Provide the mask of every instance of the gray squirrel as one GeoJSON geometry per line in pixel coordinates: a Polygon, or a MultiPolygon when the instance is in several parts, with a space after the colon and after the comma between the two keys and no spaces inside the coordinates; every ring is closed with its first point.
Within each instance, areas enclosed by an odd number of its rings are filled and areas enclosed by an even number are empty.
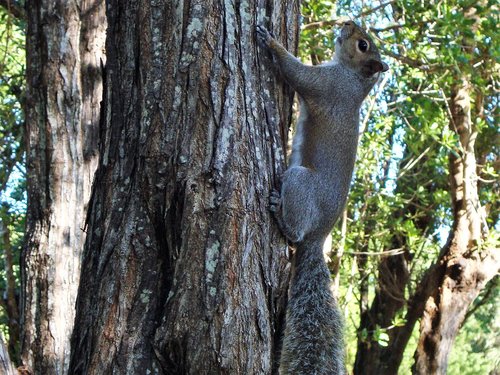
{"type": "Polygon", "coordinates": [[[274,62],[283,77],[298,94],[300,103],[300,114],[297,124],[288,168],[282,178],[281,192],[273,191],[270,197],[270,207],[282,232],[296,247],[292,262],[292,270],[284,336],[279,371],[281,375],[345,374],[342,326],[342,320],[330,288],[330,274],[323,255],[323,245],[335,222],[342,212],[348,193],[356,156],[359,128],[359,113],[361,104],[378,79],[380,73],[388,70],[371,38],[353,22],[349,21],[344,24],[335,44],[335,56],[331,62],[315,66],[304,65],[275,40],[265,27],[257,26],[256,33],[260,45],[271,53],[274,62]]]}

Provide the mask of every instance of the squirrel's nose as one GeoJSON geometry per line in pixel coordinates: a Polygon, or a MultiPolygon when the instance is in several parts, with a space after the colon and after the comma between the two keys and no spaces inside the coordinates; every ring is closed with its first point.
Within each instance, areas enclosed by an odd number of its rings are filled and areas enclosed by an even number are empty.
{"type": "Polygon", "coordinates": [[[351,21],[346,21],[344,24],[344,26],[352,26],[353,24],[353,22],[351,21]]]}

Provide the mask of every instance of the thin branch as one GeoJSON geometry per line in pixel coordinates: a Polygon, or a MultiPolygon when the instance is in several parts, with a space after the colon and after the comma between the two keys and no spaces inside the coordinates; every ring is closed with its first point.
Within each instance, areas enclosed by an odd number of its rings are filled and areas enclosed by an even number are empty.
{"type": "Polygon", "coordinates": [[[427,71],[430,72],[436,70],[443,67],[438,64],[428,64],[421,61],[410,58],[393,52],[384,48],[381,48],[382,53],[395,59],[411,67],[417,68],[423,71],[427,71]]]}
{"type": "Polygon", "coordinates": [[[363,17],[364,17],[373,13],[374,13],[380,9],[384,8],[387,6],[394,4],[397,1],[389,1],[385,3],[382,3],[378,6],[374,7],[363,12],[362,12],[356,16],[356,18],[363,17]]]}
{"type": "MultiPolygon", "coordinates": [[[[348,17],[339,17],[341,18],[330,20],[313,22],[302,26],[302,30],[307,30],[328,27],[339,26],[348,21],[352,19],[348,17]]],[[[361,18],[376,12],[380,9],[393,4],[396,2],[393,0],[381,4],[375,7],[364,11],[355,16],[354,19],[361,18]]]]}
{"type": "Polygon", "coordinates": [[[385,27],[381,28],[371,27],[368,28],[368,31],[378,33],[390,30],[398,29],[401,28],[406,27],[406,24],[392,24],[394,25],[389,25],[385,27]]]}
{"type": "Polygon", "coordinates": [[[340,26],[347,21],[350,20],[348,17],[340,17],[342,18],[331,20],[319,21],[306,24],[302,26],[302,30],[308,30],[322,28],[337,26],[340,26]]]}
{"type": "Polygon", "coordinates": [[[406,27],[412,28],[425,26],[429,31],[429,22],[431,21],[423,20],[421,21],[415,22],[410,24],[406,23],[397,23],[389,25],[385,27],[380,28],[372,27],[369,28],[369,31],[376,33],[382,32],[390,30],[394,30],[406,27]]]}
{"type": "Polygon", "coordinates": [[[399,173],[396,179],[400,179],[422,159],[431,149],[431,146],[428,146],[418,157],[411,161],[401,168],[399,173]]]}
{"type": "Polygon", "coordinates": [[[401,254],[405,252],[404,248],[397,248],[389,250],[380,252],[362,252],[356,251],[350,252],[346,252],[347,254],[356,256],[360,255],[373,256],[393,256],[401,254]]]}

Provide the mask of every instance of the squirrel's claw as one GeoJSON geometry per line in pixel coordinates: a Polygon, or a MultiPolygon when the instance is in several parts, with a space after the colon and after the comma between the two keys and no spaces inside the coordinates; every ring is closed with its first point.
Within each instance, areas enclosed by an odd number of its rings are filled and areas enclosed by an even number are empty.
{"type": "Polygon", "coordinates": [[[260,44],[265,47],[269,47],[271,42],[273,38],[271,34],[264,26],[258,25],[256,27],[256,33],[257,39],[259,43],[260,44]]]}
{"type": "Polygon", "coordinates": [[[279,192],[275,190],[272,190],[270,194],[269,201],[269,210],[272,212],[278,212],[280,208],[281,204],[281,197],[279,192]]]}

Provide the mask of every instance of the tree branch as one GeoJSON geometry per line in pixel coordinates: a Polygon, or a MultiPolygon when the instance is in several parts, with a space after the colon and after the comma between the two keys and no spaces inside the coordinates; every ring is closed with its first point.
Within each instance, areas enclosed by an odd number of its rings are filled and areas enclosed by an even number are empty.
{"type": "Polygon", "coordinates": [[[389,50],[382,48],[381,47],[381,52],[382,50],[383,54],[391,57],[409,66],[420,69],[424,71],[429,71],[431,67],[430,66],[430,65],[418,60],[413,59],[403,55],[397,54],[389,50]]]}
{"type": "Polygon", "coordinates": [[[374,13],[380,9],[384,8],[387,6],[394,4],[396,2],[393,0],[383,3],[382,3],[378,6],[374,7],[363,12],[362,12],[356,16],[356,18],[361,17],[363,17],[371,14],[374,13]]]}
{"type": "Polygon", "coordinates": [[[331,20],[319,21],[310,23],[303,26],[301,30],[308,30],[322,28],[342,25],[343,23],[349,20],[349,18],[347,17],[340,17],[342,18],[331,20]]]}
{"type": "Polygon", "coordinates": [[[390,30],[402,28],[408,26],[405,24],[393,24],[382,28],[370,27],[369,26],[368,31],[378,33],[390,30]]]}
{"type": "MultiPolygon", "coordinates": [[[[302,27],[302,30],[307,30],[321,28],[325,27],[340,26],[345,22],[351,19],[348,17],[339,17],[341,18],[330,20],[314,22],[307,24],[302,27]]],[[[364,17],[373,13],[374,13],[380,9],[392,4],[396,2],[392,0],[371,8],[360,13],[353,18],[356,19],[361,17],[364,17]]]]}

